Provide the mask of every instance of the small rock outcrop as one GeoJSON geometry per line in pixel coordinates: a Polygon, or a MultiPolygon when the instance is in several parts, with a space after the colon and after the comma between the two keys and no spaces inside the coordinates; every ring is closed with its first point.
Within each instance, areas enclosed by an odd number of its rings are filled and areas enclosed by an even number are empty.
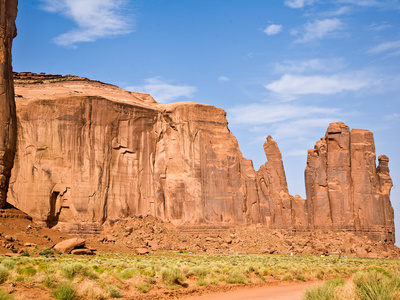
{"type": "Polygon", "coordinates": [[[11,172],[13,165],[16,148],[17,130],[16,110],[15,107],[11,49],[12,49],[12,42],[17,33],[15,23],[16,22],[18,0],[0,0],[0,208],[5,208],[7,201],[7,194],[11,172]]]}
{"type": "Polygon", "coordinates": [[[389,159],[383,155],[379,156],[379,164],[376,168],[376,158],[373,134],[369,130],[357,129],[349,130],[348,126],[341,122],[330,124],[324,138],[317,142],[314,149],[308,151],[307,167],[305,171],[308,217],[310,229],[336,229],[347,230],[366,234],[376,240],[383,240],[394,244],[394,215],[390,200],[390,193],[392,182],[389,173],[388,163],[389,159]]]}

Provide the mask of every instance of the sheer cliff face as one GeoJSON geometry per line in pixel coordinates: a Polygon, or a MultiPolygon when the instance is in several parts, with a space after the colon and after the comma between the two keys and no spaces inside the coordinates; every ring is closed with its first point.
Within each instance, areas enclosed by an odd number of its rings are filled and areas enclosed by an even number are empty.
{"type": "Polygon", "coordinates": [[[344,229],[367,233],[376,239],[385,239],[394,243],[394,234],[393,211],[390,201],[390,190],[392,186],[388,165],[388,158],[383,155],[379,157],[379,165],[376,169],[376,160],[373,133],[367,130],[359,129],[349,130],[348,126],[340,122],[330,124],[324,138],[317,142],[313,150],[309,150],[305,175],[309,224],[311,228],[323,228],[344,229]]]}
{"type": "Polygon", "coordinates": [[[134,215],[153,215],[178,225],[190,223],[237,224],[259,223],[272,228],[306,231],[320,228],[352,231],[370,235],[373,239],[394,242],[393,210],[390,201],[391,180],[386,156],[379,156],[379,166],[375,168],[375,152],[372,132],[355,128],[351,132],[344,123],[331,123],[326,134],[308,153],[307,167],[305,173],[307,200],[289,195],[281,153],[270,135],[263,146],[268,161],[256,173],[250,161],[243,158],[235,138],[228,129],[224,110],[212,106],[193,103],[158,104],[148,95],[127,92],[114,86],[79,78],[71,80],[51,79],[41,83],[34,80],[23,80],[16,84],[18,125],[18,149],[10,185],[9,202],[30,215],[37,221],[45,222],[49,226],[78,223],[99,223],[134,215]]]}
{"type": "Polygon", "coordinates": [[[149,96],[128,92],[108,85],[87,81],[43,83],[16,85],[19,133],[18,138],[18,149],[9,196],[9,202],[28,213],[36,220],[44,221],[50,226],[63,222],[101,222],[107,219],[116,219],[127,216],[151,214],[177,224],[207,222],[247,223],[259,217],[255,172],[250,161],[243,159],[236,140],[228,129],[224,110],[215,107],[193,103],[159,104],[149,100],[149,96]]]}
{"type": "Polygon", "coordinates": [[[15,21],[17,13],[18,0],[0,0],[0,208],[5,207],[10,175],[14,159],[16,143],[16,118],[14,96],[14,90],[13,83],[11,50],[13,39],[16,35],[15,21]]]}

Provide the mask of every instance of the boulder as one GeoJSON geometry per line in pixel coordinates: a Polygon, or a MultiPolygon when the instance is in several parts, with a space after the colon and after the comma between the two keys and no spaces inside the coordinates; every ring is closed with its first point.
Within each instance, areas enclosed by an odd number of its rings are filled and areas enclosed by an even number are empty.
{"type": "Polygon", "coordinates": [[[76,238],[72,238],[72,239],[65,240],[59,243],[54,246],[54,250],[60,253],[64,253],[69,254],[73,249],[83,247],[85,244],[85,239],[76,238]]]}
{"type": "Polygon", "coordinates": [[[137,254],[142,255],[150,254],[149,253],[149,249],[145,248],[136,248],[135,250],[137,254]]]}

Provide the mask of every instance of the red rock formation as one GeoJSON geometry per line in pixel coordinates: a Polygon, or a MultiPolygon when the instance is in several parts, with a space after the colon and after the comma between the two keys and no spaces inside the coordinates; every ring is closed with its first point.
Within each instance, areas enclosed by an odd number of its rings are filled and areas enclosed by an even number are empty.
{"type": "Polygon", "coordinates": [[[309,150],[305,175],[309,224],[311,229],[317,228],[342,229],[358,232],[365,233],[377,240],[386,240],[394,243],[394,234],[393,211],[390,201],[390,191],[392,184],[388,167],[388,157],[380,156],[378,169],[374,161],[376,160],[373,133],[367,130],[357,129],[350,130],[345,124],[340,122],[330,124],[324,138],[317,142],[313,150],[309,150]]]}
{"type": "Polygon", "coordinates": [[[292,226],[292,215],[291,198],[289,194],[286,179],[281,153],[276,143],[271,136],[268,136],[266,141],[264,144],[264,150],[268,161],[261,167],[257,173],[260,191],[259,194],[261,210],[261,214],[265,219],[264,223],[269,227],[278,228],[287,228],[292,226]]]}
{"type": "Polygon", "coordinates": [[[259,220],[256,175],[251,162],[242,157],[236,140],[228,128],[224,110],[212,106],[193,103],[157,104],[146,95],[128,92],[113,86],[87,80],[69,81],[54,81],[49,82],[16,84],[17,106],[19,125],[18,148],[9,196],[12,204],[26,212],[36,220],[45,222],[50,226],[60,223],[101,223],[107,219],[113,220],[127,216],[151,214],[176,224],[193,223],[220,223],[243,224],[259,220]]]}
{"type": "Polygon", "coordinates": [[[14,95],[11,51],[13,38],[16,36],[15,20],[17,15],[17,0],[0,0],[0,208],[6,207],[7,193],[11,169],[13,165],[16,143],[16,117],[14,95]]]}

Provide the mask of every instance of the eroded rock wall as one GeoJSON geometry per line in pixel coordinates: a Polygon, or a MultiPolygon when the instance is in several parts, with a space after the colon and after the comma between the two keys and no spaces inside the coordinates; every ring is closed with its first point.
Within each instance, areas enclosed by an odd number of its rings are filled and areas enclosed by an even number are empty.
{"type": "Polygon", "coordinates": [[[0,208],[5,207],[7,199],[7,193],[11,171],[13,164],[16,144],[17,128],[15,107],[11,52],[13,39],[17,34],[15,25],[15,21],[17,14],[17,10],[18,0],[0,0],[0,208]]]}
{"type": "Polygon", "coordinates": [[[376,168],[376,160],[373,133],[367,130],[359,129],[349,130],[348,126],[341,122],[330,124],[324,138],[317,142],[314,149],[308,151],[307,166],[305,172],[305,177],[309,225],[311,229],[322,228],[348,230],[368,234],[374,239],[385,240],[394,243],[394,218],[393,211],[390,201],[390,191],[392,183],[389,173],[387,156],[379,156],[379,166],[376,168]]]}
{"type": "Polygon", "coordinates": [[[242,224],[259,220],[256,181],[256,175],[251,162],[243,158],[235,138],[228,129],[224,110],[211,106],[193,103],[143,105],[122,103],[95,96],[75,96],[44,100],[40,99],[30,100],[22,91],[18,99],[18,122],[19,126],[18,149],[9,196],[12,204],[22,209],[36,220],[46,222],[50,227],[59,223],[93,222],[100,223],[107,219],[113,220],[134,215],[153,215],[176,224],[193,223],[223,223],[242,224]]]}

